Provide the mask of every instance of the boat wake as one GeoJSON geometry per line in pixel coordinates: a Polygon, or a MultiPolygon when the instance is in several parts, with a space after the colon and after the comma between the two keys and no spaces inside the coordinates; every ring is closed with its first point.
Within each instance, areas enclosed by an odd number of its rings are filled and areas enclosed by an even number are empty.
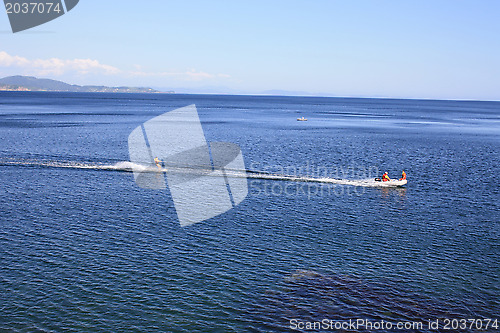
{"type": "MultiPolygon", "coordinates": [[[[19,160],[5,158],[0,160],[0,166],[18,166],[56,168],[83,169],[90,170],[102,170],[124,172],[162,172],[177,173],[196,176],[201,175],[208,176],[212,174],[212,169],[201,167],[188,167],[168,166],[161,169],[155,166],[139,164],[128,161],[122,161],[112,164],[89,162],[61,161],[56,161],[29,159],[19,160]]],[[[340,185],[346,185],[368,187],[399,187],[404,185],[408,182],[405,180],[400,181],[396,180],[386,182],[376,181],[372,178],[362,179],[341,179],[326,177],[316,177],[289,175],[270,173],[253,170],[243,170],[229,169],[225,168],[224,173],[226,177],[284,181],[299,182],[320,183],[340,185]]]]}

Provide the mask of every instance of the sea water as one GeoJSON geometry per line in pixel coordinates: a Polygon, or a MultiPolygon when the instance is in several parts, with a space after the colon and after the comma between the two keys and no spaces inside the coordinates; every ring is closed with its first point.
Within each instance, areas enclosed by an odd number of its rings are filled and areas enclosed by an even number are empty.
{"type": "Polygon", "coordinates": [[[332,320],[412,321],[425,323],[438,319],[500,319],[500,166],[500,102],[291,97],[154,94],[88,94],[32,92],[0,92],[0,330],[26,331],[145,332],[267,332],[290,331],[293,323],[332,320]],[[207,142],[231,142],[240,145],[248,175],[262,175],[248,178],[249,194],[241,204],[221,215],[182,229],[169,191],[139,189],[130,170],[127,139],[133,129],[158,115],[193,103],[197,107],[207,142]],[[354,186],[345,183],[375,178],[387,171],[396,179],[404,169],[409,177],[405,188],[385,188],[354,186]],[[299,179],[337,179],[342,183],[295,181],[299,179]],[[303,115],[308,122],[297,122],[303,115]]]}

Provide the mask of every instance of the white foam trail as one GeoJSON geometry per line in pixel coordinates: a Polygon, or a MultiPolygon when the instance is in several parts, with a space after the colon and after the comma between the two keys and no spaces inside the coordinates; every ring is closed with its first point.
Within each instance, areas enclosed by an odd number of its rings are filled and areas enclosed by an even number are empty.
{"type": "Polygon", "coordinates": [[[131,172],[135,171],[139,171],[139,172],[147,170],[147,166],[135,163],[128,161],[123,161],[117,163],[113,165],[104,165],[100,167],[103,169],[110,170],[123,171],[127,171],[131,172]]]}
{"type": "MultiPolygon", "coordinates": [[[[361,186],[366,187],[399,187],[404,185],[408,182],[406,180],[402,181],[392,181],[386,182],[376,181],[372,178],[364,179],[353,180],[349,179],[338,179],[326,177],[321,178],[309,177],[301,177],[284,175],[262,174],[247,174],[246,176],[247,178],[268,179],[288,181],[301,182],[313,182],[334,184],[341,185],[361,186]]],[[[229,173],[228,176],[232,176],[229,173]]]]}
{"type": "MultiPolygon", "coordinates": [[[[347,179],[338,179],[326,177],[320,178],[301,176],[282,175],[267,173],[260,173],[255,171],[230,169],[225,171],[227,177],[256,179],[289,181],[296,182],[310,182],[369,187],[399,187],[406,184],[406,180],[402,181],[395,180],[387,182],[376,181],[372,178],[368,179],[359,179],[355,180],[347,179]]],[[[104,170],[128,172],[138,171],[141,172],[167,172],[167,167],[160,170],[155,167],[135,163],[128,161],[123,161],[112,164],[98,164],[90,162],[54,161],[27,160],[0,159],[0,165],[10,165],[39,166],[57,168],[88,169],[93,170],[104,170]]],[[[196,175],[202,174],[209,175],[212,170],[203,168],[190,168],[168,167],[168,171],[196,175]]]]}

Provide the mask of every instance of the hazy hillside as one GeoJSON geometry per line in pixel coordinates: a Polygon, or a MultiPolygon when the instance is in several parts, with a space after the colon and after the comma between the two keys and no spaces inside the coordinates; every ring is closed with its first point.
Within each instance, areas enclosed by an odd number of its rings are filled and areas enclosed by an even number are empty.
{"type": "Polygon", "coordinates": [[[157,93],[160,91],[145,87],[117,87],[95,86],[85,86],[73,85],[60,81],[49,79],[44,79],[28,76],[11,76],[0,79],[0,90],[40,91],[50,91],[73,92],[105,92],[128,93],[157,93]]]}

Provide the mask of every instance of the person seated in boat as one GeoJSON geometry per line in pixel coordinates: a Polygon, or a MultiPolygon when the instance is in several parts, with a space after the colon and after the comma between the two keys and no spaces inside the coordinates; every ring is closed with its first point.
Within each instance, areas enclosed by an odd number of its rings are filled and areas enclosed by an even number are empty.
{"type": "Polygon", "coordinates": [[[391,180],[388,175],[388,172],[385,172],[382,177],[382,181],[387,182],[385,181],[389,181],[391,180]]]}
{"type": "Polygon", "coordinates": [[[404,170],[402,171],[402,175],[400,179],[399,178],[400,182],[402,180],[406,180],[406,174],[404,170]]]}
{"type": "Polygon", "coordinates": [[[154,160],[154,162],[160,171],[162,169],[161,164],[162,161],[157,157],[155,157],[154,160]]]}

